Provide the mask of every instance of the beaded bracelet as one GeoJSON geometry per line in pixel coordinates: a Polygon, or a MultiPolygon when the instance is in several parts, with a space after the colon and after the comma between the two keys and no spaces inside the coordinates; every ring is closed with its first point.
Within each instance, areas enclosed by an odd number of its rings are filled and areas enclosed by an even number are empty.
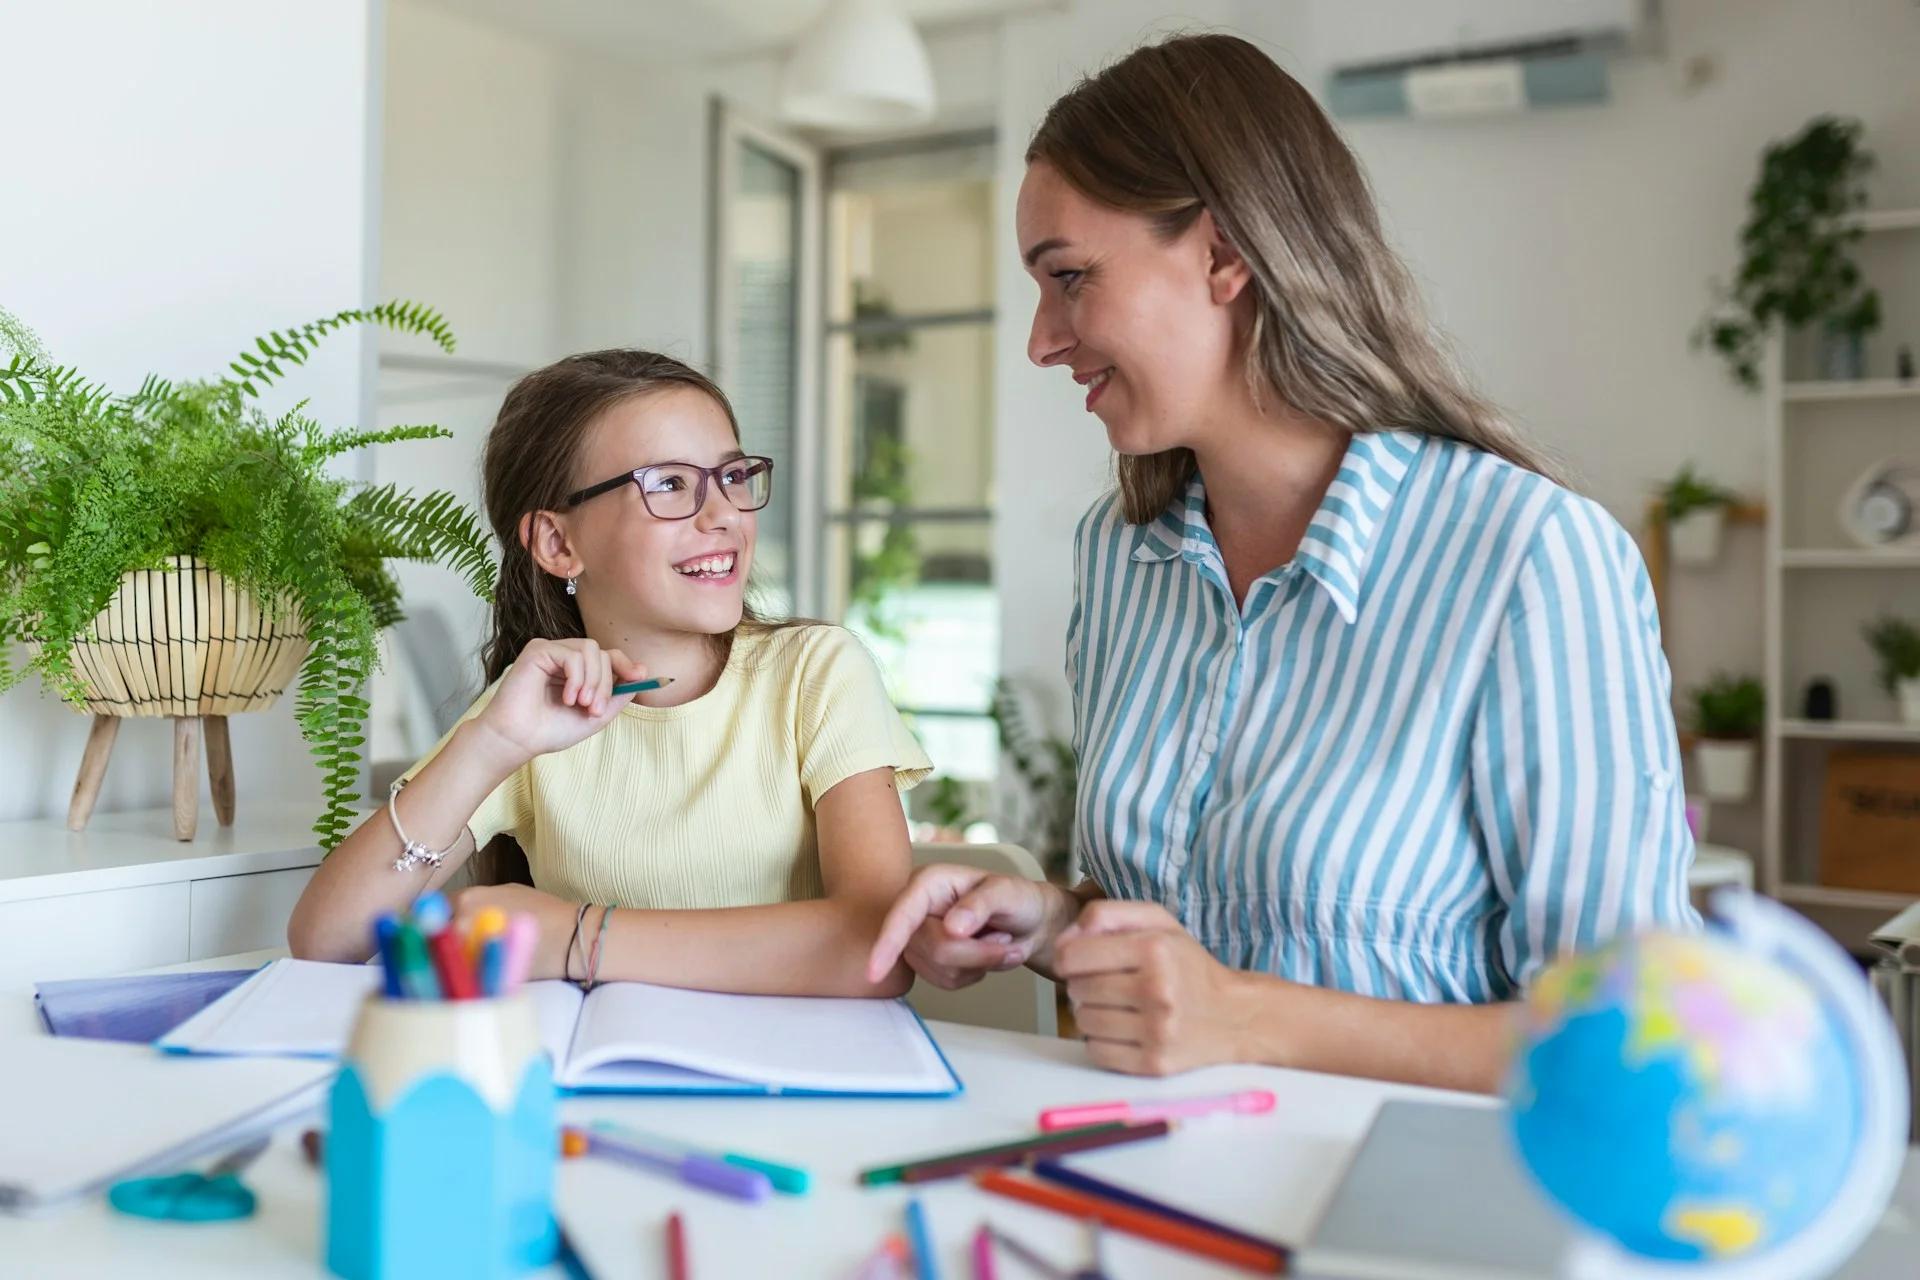
{"type": "Polygon", "coordinates": [[[402,845],[402,851],[393,864],[395,871],[407,871],[423,865],[438,869],[442,864],[444,858],[454,852],[459,843],[459,836],[445,849],[436,851],[407,836],[402,827],[397,812],[397,796],[409,781],[403,777],[393,782],[387,807],[393,828],[402,845]]]}
{"type": "Polygon", "coordinates": [[[591,953],[587,977],[582,990],[589,992],[598,984],[597,975],[602,953],[602,946],[608,921],[615,908],[610,905],[604,907],[598,930],[596,934],[591,953]]]}

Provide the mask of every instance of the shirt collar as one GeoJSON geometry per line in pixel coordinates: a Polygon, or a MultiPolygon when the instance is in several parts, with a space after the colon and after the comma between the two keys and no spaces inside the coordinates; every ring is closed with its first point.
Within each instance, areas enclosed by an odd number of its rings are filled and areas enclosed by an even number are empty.
{"type": "MultiPolygon", "coordinates": [[[[1405,432],[1378,432],[1353,435],[1335,478],[1308,527],[1294,561],[1323,587],[1348,625],[1356,620],[1365,568],[1381,523],[1424,443],[1421,434],[1405,432]]],[[[1203,480],[1197,472],[1186,488],[1156,520],[1139,528],[1132,560],[1158,563],[1181,555],[1198,563],[1218,553],[1206,520],[1203,480]]]]}

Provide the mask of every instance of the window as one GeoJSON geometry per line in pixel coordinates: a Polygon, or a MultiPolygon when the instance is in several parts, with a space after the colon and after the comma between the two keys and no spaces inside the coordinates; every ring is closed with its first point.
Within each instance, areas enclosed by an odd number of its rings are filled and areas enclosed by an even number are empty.
{"type": "Polygon", "coordinates": [[[991,557],[993,509],[994,186],[992,134],[976,133],[829,152],[826,183],[826,324],[823,434],[822,607],[867,639],[940,774],[966,782],[987,782],[997,770],[998,746],[988,709],[998,666],[999,614],[991,557]]]}

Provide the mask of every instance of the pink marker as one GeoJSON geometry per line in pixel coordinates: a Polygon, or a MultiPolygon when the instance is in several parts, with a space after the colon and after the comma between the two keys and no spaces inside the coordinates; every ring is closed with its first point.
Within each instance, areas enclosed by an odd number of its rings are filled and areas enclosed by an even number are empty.
{"type": "Polygon", "coordinates": [[[1272,1110],[1276,1104],[1275,1094],[1265,1090],[1248,1090],[1229,1094],[1138,1102],[1114,1101],[1050,1108],[1040,1113],[1039,1124],[1043,1132],[1117,1122],[1137,1123],[1177,1119],[1213,1113],[1256,1114],[1272,1110]]]}
{"type": "Polygon", "coordinates": [[[510,993],[519,989],[527,979],[538,936],[537,922],[530,914],[514,913],[509,918],[505,934],[504,993],[510,993]]]}

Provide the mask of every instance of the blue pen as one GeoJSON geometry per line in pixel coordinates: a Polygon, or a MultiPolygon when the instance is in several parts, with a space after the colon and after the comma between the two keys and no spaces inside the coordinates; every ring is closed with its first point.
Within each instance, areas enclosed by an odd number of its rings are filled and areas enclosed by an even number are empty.
{"type": "Polygon", "coordinates": [[[906,1214],[908,1234],[912,1249],[914,1264],[915,1280],[938,1280],[939,1274],[936,1255],[930,1229],[922,1201],[916,1197],[909,1201],[906,1214]]]}
{"type": "Polygon", "coordinates": [[[504,936],[494,936],[486,939],[481,946],[478,969],[481,995],[490,997],[502,994],[504,978],[506,952],[504,936]]]}
{"type": "Polygon", "coordinates": [[[402,983],[397,943],[400,924],[398,917],[391,913],[383,913],[375,919],[376,944],[382,968],[384,996],[389,999],[402,999],[406,997],[406,992],[402,983]]]}

